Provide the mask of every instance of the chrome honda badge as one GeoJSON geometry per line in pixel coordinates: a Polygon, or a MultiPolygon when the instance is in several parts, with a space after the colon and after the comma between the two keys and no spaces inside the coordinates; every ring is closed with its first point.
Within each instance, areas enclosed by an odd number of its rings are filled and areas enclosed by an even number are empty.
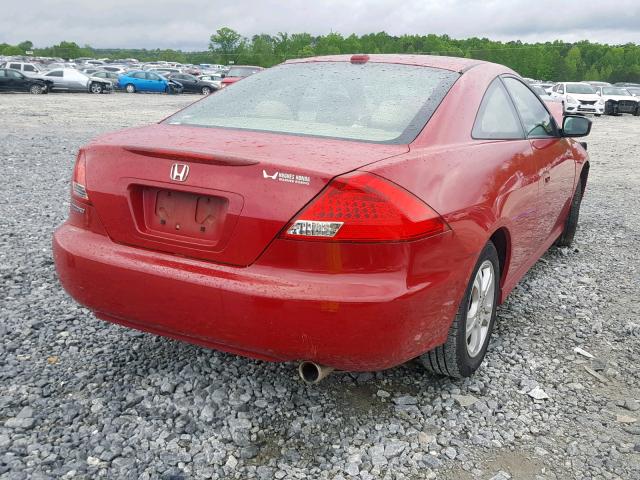
{"type": "Polygon", "coordinates": [[[189,166],[185,164],[176,164],[178,163],[172,165],[170,172],[170,176],[171,180],[176,181],[182,182],[186,181],[187,177],[189,173],[189,166]]]}

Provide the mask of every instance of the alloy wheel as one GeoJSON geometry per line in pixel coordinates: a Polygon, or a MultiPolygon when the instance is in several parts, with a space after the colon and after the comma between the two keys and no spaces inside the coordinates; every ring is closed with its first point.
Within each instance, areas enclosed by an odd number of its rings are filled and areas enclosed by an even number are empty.
{"type": "Polygon", "coordinates": [[[470,357],[475,357],[482,351],[490,326],[494,307],[495,287],[495,276],[494,267],[491,261],[485,260],[481,265],[476,274],[469,297],[469,302],[466,320],[466,341],[467,351],[470,357]]]}

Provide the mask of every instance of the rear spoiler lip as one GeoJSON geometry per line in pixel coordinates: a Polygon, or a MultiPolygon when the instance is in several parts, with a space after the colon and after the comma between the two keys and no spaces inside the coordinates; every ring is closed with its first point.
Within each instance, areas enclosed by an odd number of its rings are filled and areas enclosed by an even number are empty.
{"type": "Polygon", "coordinates": [[[227,166],[247,166],[259,164],[259,160],[231,155],[227,153],[207,152],[161,148],[134,146],[124,146],[123,149],[131,153],[148,157],[160,158],[184,162],[202,163],[214,165],[227,166]]]}

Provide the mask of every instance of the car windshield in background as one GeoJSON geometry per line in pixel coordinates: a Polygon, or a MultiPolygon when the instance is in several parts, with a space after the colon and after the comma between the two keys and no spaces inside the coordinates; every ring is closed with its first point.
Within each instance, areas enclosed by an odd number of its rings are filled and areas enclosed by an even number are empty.
{"type": "Polygon", "coordinates": [[[567,84],[567,93],[582,94],[595,94],[595,91],[593,87],[587,84],[567,84]]]}
{"type": "Polygon", "coordinates": [[[628,90],[624,88],[610,87],[607,87],[603,88],[603,94],[606,95],[629,96],[630,96],[630,94],[628,90]]]}
{"type": "Polygon", "coordinates": [[[417,136],[459,75],[455,72],[427,67],[379,63],[353,64],[346,62],[315,62],[281,65],[249,77],[170,117],[164,122],[172,124],[217,127],[388,143],[409,143],[417,136]]]}
{"type": "Polygon", "coordinates": [[[252,67],[232,67],[229,71],[226,76],[229,77],[246,77],[255,73],[261,71],[261,69],[252,67]]]}

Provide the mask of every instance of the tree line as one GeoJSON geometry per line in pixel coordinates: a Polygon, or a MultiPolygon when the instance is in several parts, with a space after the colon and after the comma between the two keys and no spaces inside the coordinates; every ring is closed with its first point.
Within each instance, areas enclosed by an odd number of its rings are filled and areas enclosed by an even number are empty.
{"type": "Polygon", "coordinates": [[[393,36],[384,32],[344,36],[338,33],[316,36],[306,33],[280,33],[276,35],[260,34],[248,38],[225,26],[211,34],[208,51],[194,52],[166,49],[97,49],[87,45],[82,48],[73,42],[65,42],[45,48],[33,48],[32,42],[26,41],[16,45],[0,44],[0,55],[22,55],[30,51],[36,56],[60,57],[70,59],[82,57],[135,58],[141,61],[154,61],[161,60],[197,64],[203,63],[218,64],[248,64],[270,67],[287,59],[319,55],[363,53],[400,53],[445,55],[481,59],[506,65],[523,76],[541,80],[572,81],[591,80],[640,82],[640,44],[613,45],[601,44],[584,41],[573,43],[558,41],[539,43],[525,43],[518,41],[503,42],[482,38],[454,39],[446,35],[409,35],[393,36]]]}

